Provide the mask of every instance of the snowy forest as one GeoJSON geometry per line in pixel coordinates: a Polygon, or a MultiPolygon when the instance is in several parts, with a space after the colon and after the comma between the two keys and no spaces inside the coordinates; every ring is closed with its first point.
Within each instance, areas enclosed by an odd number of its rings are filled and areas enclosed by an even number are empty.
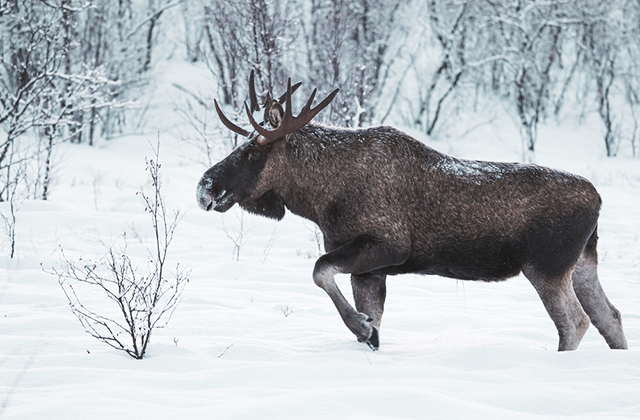
{"type": "MultiPolygon", "coordinates": [[[[0,0],[0,419],[226,418],[509,419],[637,419],[640,407],[640,195],[640,0],[0,0]],[[279,223],[232,207],[224,214],[199,210],[195,190],[201,175],[245,140],[221,123],[213,102],[237,125],[250,128],[245,110],[252,71],[259,102],[285,94],[288,79],[303,84],[293,98],[294,115],[316,87],[316,104],[338,87],[337,97],[314,118],[322,124],[353,128],[389,125],[441,152],[463,159],[534,163],[580,175],[594,184],[603,200],[598,227],[599,277],[606,294],[620,311],[630,350],[612,351],[591,325],[577,351],[556,353],[558,334],[535,290],[522,275],[505,282],[465,282],[433,276],[390,276],[379,351],[373,352],[344,327],[329,297],[313,283],[314,262],[324,253],[322,233],[313,223],[289,213],[279,223]]],[[[345,273],[335,277],[348,300],[351,286],[345,273]]]]}
{"type": "Polygon", "coordinates": [[[622,150],[637,156],[640,100],[640,3],[634,0],[576,1],[374,0],[291,0],[279,1],[257,0],[118,0],[3,0],[0,6],[1,47],[0,78],[0,123],[3,131],[0,146],[0,200],[7,201],[15,194],[46,200],[49,193],[53,150],[62,142],[94,144],[96,137],[110,138],[134,130],[145,113],[137,100],[153,82],[155,58],[168,40],[184,44],[184,60],[205,65],[217,90],[205,94],[189,91],[192,101],[180,110],[198,129],[207,148],[214,137],[226,135],[215,123],[204,123],[202,114],[212,109],[212,98],[217,97],[231,115],[240,116],[247,93],[249,72],[254,68],[259,92],[284,92],[287,76],[319,89],[320,95],[340,87],[341,93],[321,119],[328,123],[349,128],[392,123],[416,128],[433,137],[455,121],[455,114],[485,106],[500,106],[515,119],[522,139],[524,161],[535,151],[539,121],[583,120],[588,113],[597,112],[602,124],[602,143],[608,156],[614,157],[622,150]]]}

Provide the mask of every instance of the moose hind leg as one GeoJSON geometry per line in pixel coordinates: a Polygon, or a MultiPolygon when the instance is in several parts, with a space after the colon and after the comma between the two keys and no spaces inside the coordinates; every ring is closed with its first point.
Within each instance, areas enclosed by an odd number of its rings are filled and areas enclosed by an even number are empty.
{"type": "Polygon", "coordinates": [[[543,275],[530,268],[523,270],[524,274],[530,281],[538,293],[549,315],[553,321],[557,329],[559,336],[559,342],[558,351],[576,350],[589,325],[589,318],[579,302],[572,286],[570,272],[563,276],[551,277],[543,275]]]}
{"type": "Polygon", "coordinates": [[[384,304],[386,296],[386,275],[361,274],[361,275],[351,274],[351,281],[355,305],[357,311],[368,315],[371,320],[370,323],[374,328],[372,336],[369,339],[373,347],[379,347],[379,340],[377,336],[374,336],[380,329],[381,320],[384,309],[384,304]]]}
{"type": "Polygon", "coordinates": [[[604,338],[611,349],[627,349],[627,342],[623,331],[620,312],[611,304],[604,292],[599,281],[597,273],[597,255],[593,252],[585,250],[582,254],[572,274],[573,286],[575,292],[582,306],[593,324],[604,338]]]}

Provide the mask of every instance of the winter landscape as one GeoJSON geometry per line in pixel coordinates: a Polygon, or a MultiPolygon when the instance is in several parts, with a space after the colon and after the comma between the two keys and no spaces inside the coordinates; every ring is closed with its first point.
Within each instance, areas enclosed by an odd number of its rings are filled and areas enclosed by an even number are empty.
{"type": "MultiPolygon", "coordinates": [[[[610,127],[597,96],[598,82],[588,83],[588,72],[580,67],[568,88],[561,116],[553,115],[572,63],[550,65],[557,83],[544,87],[532,79],[528,81],[544,91],[545,113],[534,107],[520,116],[521,108],[496,94],[477,99],[476,74],[452,57],[449,69],[460,69],[461,77],[435,78],[445,53],[434,53],[432,60],[419,55],[415,35],[393,32],[394,42],[408,46],[383,67],[389,74],[384,84],[353,107],[354,91],[342,85],[321,85],[322,72],[309,70],[315,58],[295,60],[285,54],[295,49],[291,32],[276,35],[290,40],[276,62],[302,84],[297,110],[315,86],[321,87],[316,102],[337,86],[339,106],[317,119],[342,126],[390,124],[435,149],[460,158],[514,162],[526,160],[580,175],[593,182],[604,200],[599,225],[599,278],[610,300],[620,310],[630,350],[611,350],[592,325],[576,351],[558,353],[558,334],[533,286],[522,275],[499,283],[464,282],[440,277],[409,275],[390,277],[378,352],[357,341],[343,323],[330,299],[311,279],[315,261],[323,252],[321,235],[312,223],[289,213],[279,222],[249,214],[236,207],[223,214],[198,209],[195,187],[205,169],[231,152],[234,138],[221,126],[209,100],[217,97],[229,115],[245,101],[249,64],[243,62],[232,101],[223,102],[224,89],[209,56],[191,58],[195,29],[199,7],[209,6],[224,16],[220,1],[132,2],[131,42],[138,39],[145,82],[122,88],[117,99],[93,94],[121,90],[103,73],[88,85],[64,76],[64,58],[50,80],[78,84],[76,103],[86,103],[80,141],[73,138],[77,116],[71,108],[55,111],[59,125],[52,124],[52,113],[38,121],[33,101],[23,109],[32,115],[26,125],[14,115],[3,122],[0,145],[11,144],[12,160],[0,160],[1,211],[6,228],[0,237],[0,419],[203,419],[298,419],[302,418],[423,419],[640,419],[640,164],[633,109],[625,101],[640,80],[621,76],[612,83],[610,127]],[[170,221],[178,210],[179,221],[169,247],[165,274],[169,286],[181,269],[187,269],[177,304],[153,330],[144,358],[137,360],[91,337],[71,309],[68,298],[71,284],[85,307],[114,321],[123,315],[102,289],[59,277],[69,262],[79,267],[103,262],[109,249],[128,255],[139,274],[154,272],[155,235],[149,212],[141,196],[155,192],[145,161],[154,158],[158,144],[162,195],[170,221]],[[97,130],[118,112],[120,130],[97,130]],[[147,64],[146,34],[154,36],[153,56],[147,64]],[[424,114],[415,112],[424,97],[432,108],[424,114]],[[428,95],[417,99],[432,82],[438,86],[428,95]],[[95,136],[93,129],[91,104],[97,109],[95,136]],[[377,105],[375,117],[362,116],[377,105]],[[428,74],[421,82],[416,68],[428,74]],[[24,132],[12,137],[21,122],[24,132]]],[[[453,28],[474,2],[409,2],[432,41],[421,46],[437,52],[437,26],[453,28]]],[[[78,33],[88,10],[107,10],[107,2],[61,2],[25,2],[45,9],[74,10],[78,33]]],[[[18,3],[0,2],[3,38],[9,31],[18,3]]],[[[265,74],[260,86],[280,94],[286,82],[275,70],[272,77],[265,74]]],[[[330,2],[302,2],[304,13],[315,13],[330,2]]],[[[14,98],[4,60],[3,98],[14,98]]],[[[376,17],[397,2],[370,2],[376,17]]],[[[338,285],[351,301],[348,275],[338,275],[338,285]]],[[[411,11],[399,8],[397,18],[408,19],[411,11]]],[[[298,16],[301,34],[310,22],[298,16]]],[[[263,9],[278,16],[271,1],[263,9]]],[[[244,114],[236,113],[238,123],[247,124],[244,114]]],[[[1,117],[10,114],[4,99],[1,117]]]]}

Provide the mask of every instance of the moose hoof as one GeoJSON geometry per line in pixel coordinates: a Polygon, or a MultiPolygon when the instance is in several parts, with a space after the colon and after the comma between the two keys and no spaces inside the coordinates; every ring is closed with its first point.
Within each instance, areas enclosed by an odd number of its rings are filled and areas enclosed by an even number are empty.
{"type": "Polygon", "coordinates": [[[362,313],[357,313],[350,321],[347,325],[351,331],[355,334],[359,342],[367,343],[372,348],[376,347],[377,350],[379,340],[377,330],[371,323],[373,319],[367,315],[362,313]]]}
{"type": "Polygon", "coordinates": [[[379,348],[379,335],[377,329],[374,327],[372,327],[372,332],[370,337],[369,338],[366,342],[366,343],[373,351],[377,351],[379,348]]]}

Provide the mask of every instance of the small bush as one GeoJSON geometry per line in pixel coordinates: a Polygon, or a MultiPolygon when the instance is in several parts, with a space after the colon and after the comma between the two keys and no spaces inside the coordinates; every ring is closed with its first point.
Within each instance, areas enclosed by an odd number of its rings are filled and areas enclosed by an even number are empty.
{"type": "Polygon", "coordinates": [[[170,319],[179,302],[181,294],[188,280],[188,271],[177,266],[175,273],[171,278],[167,277],[165,266],[167,252],[180,218],[179,212],[174,212],[173,217],[168,220],[164,201],[161,192],[159,172],[161,166],[158,162],[159,146],[154,150],[155,160],[146,160],[146,169],[151,175],[153,191],[148,195],[141,189],[137,194],[141,196],[154,228],[154,246],[149,251],[148,269],[146,274],[141,274],[128,255],[126,235],[122,237],[124,244],[118,251],[111,246],[104,257],[96,262],[86,261],[81,258],[76,262],[70,261],[62,250],[63,264],[59,270],[54,268],[52,274],[56,275],[73,312],[90,335],[116,349],[124,351],[135,359],[142,359],[146,352],[153,329],[164,327],[170,319]],[[84,305],[76,289],[79,284],[94,286],[102,290],[115,305],[117,309],[114,316],[107,316],[90,309],[84,305]]]}

